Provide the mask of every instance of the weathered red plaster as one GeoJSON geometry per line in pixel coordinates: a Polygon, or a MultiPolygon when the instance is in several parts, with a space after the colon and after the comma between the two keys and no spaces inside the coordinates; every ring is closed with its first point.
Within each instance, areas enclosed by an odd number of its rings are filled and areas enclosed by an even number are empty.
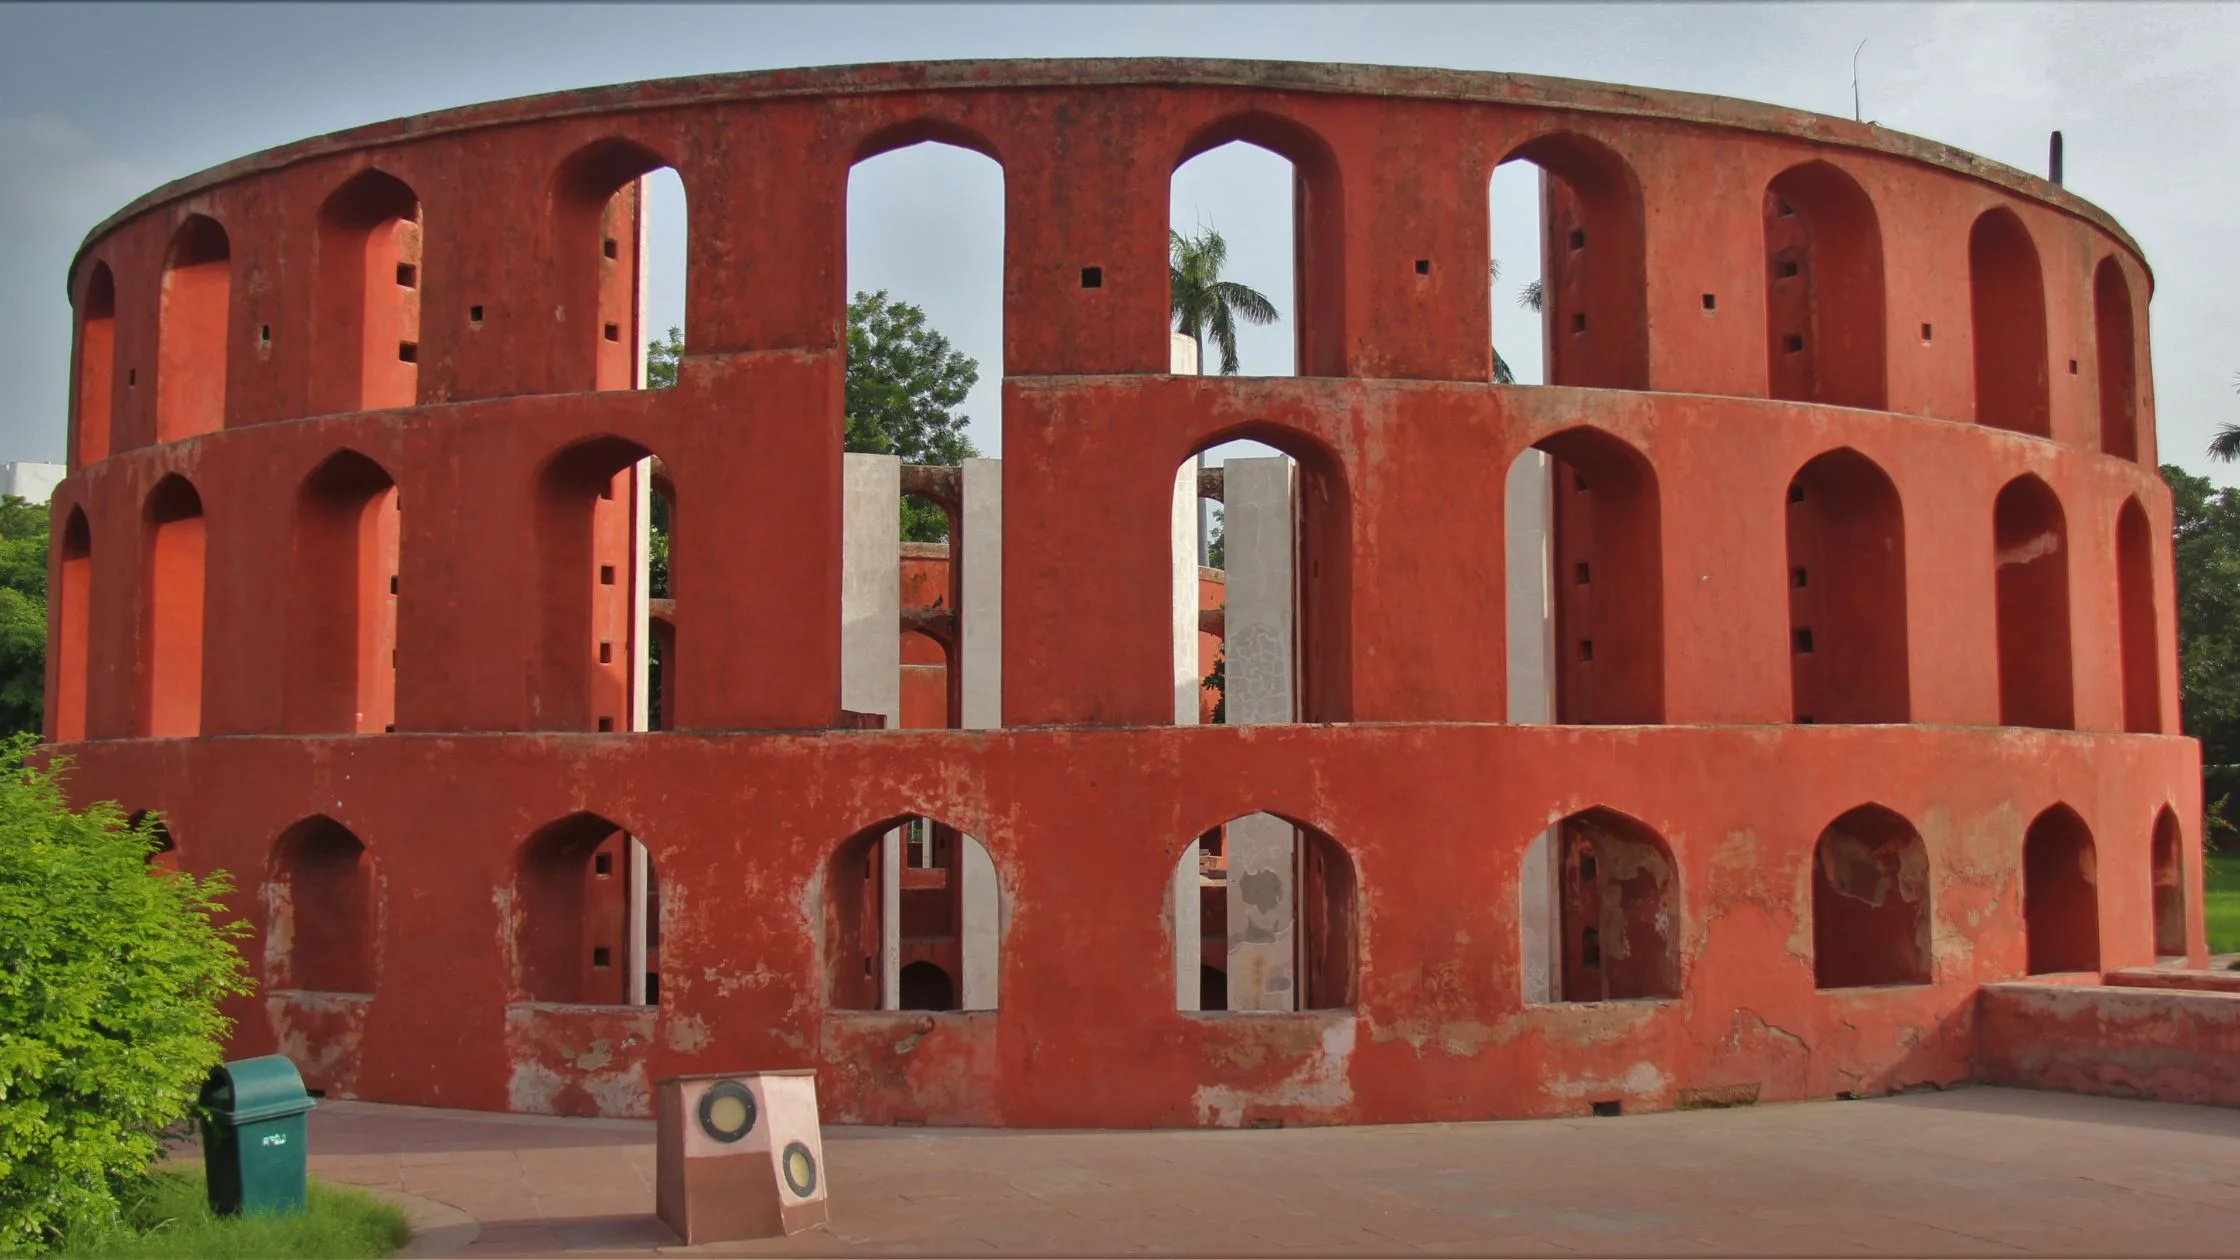
{"type": "MultiPolygon", "coordinates": [[[[1822,1096],[1964,1079],[2030,1037],[1986,985],[2024,975],[2032,956],[2024,836],[2059,834],[2060,924],[2091,921],[2098,968],[2203,956],[2197,747],[2178,731],[2169,495],[2155,474],[2144,260],[2105,214],[2023,173],[1878,128],[1715,98],[1503,75],[1225,62],[1142,61],[855,67],[635,84],[475,107],[301,142],[158,189],[90,235],[68,280],[79,319],[71,476],[57,491],[49,726],[81,797],[164,811],[180,867],[235,872],[267,992],[237,1004],[239,1054],[284,1048],[335,1094],[469,1108],[644,1115],[650,1080],[688,1071],[815,1066],[831,1120],[1114,1126],[1451,1120],[1822,1096]],[[930,138],[985,152],[1005,171],[1003,731],[955,725],[953,574],[931,554],[909,556],[903,731],[838,729],[844,186],[854,160],[930,138]],[[1237,436],[1272,442],[1301,463],[1305,725],[1172,728],[1169,496],[1183,459],[1237,436]],[[1298,379],[1168,377],[1166,183],[1181,160],[1232,138],[1276,149],[1299,171],[1298,379]],[[1176,1012],[1167,895],[1182,846],[1251,811],[1289,817],[1341,848],[1317,970],[1343,1004],[1290,1016],[1176,1012]],[[1007,897],[997,1012],[857,1012],[832,968],[841,847],[916,815],[982,841],[1007,897]],[[1664,876],[1577,898],[1640,965],[1623,1001],[1522,1002],[1517,871],[1531,837],[1592,810],[1586,822],[1654,836],[1664,876]],[[1558,600],[1558,726],[1505,725],[1503,478],[1536,445],[1559,461],[1558,600]],[[1487,177],[1512,156],[1549,170],[1551,386],[1490,386],[1487,177]],[[550,934],[595,931],[569,873],[621,830],[649,847],[659,889],[659,1004],[635,1009],[550,934]],[[687,353],[676,389],[631,391],[637,174],[674,165],[691,201],[687,353]],[[675,521],[658,733],[627,732],[630,466],[650,454],[675,521]],[[1898,960],[1815,970],[1817,897],[1898,960]],[[1819,987],[1926,969],[1926,983],[1819,987]],[[2001,312],[1997,345],[1971,337],[1978,311],[2001,312]],[[372,994],[288,989],[301,974],[372,994]]],[[[2058,1042],[2079,1057],[2141,1035],[2112,1016],[2058,1042]]],[[[2140,1089],[2222,1099],[2195,1070],[2160,1071],[2140,1089]]],[[[2011,1069],[2065,1087],[2087,1072],[2011,1069]]]]}

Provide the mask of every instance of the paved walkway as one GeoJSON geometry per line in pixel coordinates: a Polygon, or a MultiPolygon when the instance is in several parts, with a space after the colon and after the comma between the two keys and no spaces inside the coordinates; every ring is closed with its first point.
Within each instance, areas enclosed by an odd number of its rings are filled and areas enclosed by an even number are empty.
{"type": "Polygon", "coordinates": [[[401,1195],[425,1227],[415,1255],[551,1255],[575,1251],[736,1255],[1408,1255],[1838,1255],[1842,1254],[2240,1256],[2240,1111],[1988,1088],[1938,1094],[1595,1119],[1276,1131],[1095,1132],[829,1128],[825,1134],[833,1223],[788,1239],[685,1249],[653,1218],[650,1122],[540,1119],[330,1101],[312,1114],[313,1172],[401,1195]]]}

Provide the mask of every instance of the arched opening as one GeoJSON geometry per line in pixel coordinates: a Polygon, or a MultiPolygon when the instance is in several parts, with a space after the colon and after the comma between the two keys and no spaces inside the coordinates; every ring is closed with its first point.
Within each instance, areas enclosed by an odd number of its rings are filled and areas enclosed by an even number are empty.
{"type": "Polygon", "coordinates": [[[839,846],[826,872],[824,905],[828,1002],[834,1010],[994,1010],[999,1005],[1001,935],[1009,910],[990,855],[977,839],[933,818],[908,815],[867,827],[839,846]]]}
{"type": "Polygon", "coordinates": [[[1554,675],[1556,721],[1568,724],[1657,723],[1663,721],[1661,519],[1657,475],[1647,460],[1624,441],[1594,429],[1578,428],[1561,431],[1535,444],[1549,459],[1552,536],[1554,675]]]}
{"type": "Polygon", "coordinates": [[[140,664],[143,690],[138,734],[155,737],[182,737],[200,734],[204,624],[205,526],[201,501],[193,486],[181,476],[165,476],[148,495],[143,515],[146,542],[142,569],[142,614],[140,664]]]}
{"type": "Polygon", "coordinates": [[[1176,959],[1177,1009],[1258,1013],[1349,1008],[1355,1002],[1359,929],[1358,885],[1352,862],[1342,846],[1316,828],[1274,814],[1254,813],[1233,818],[1184,847],[1177,860],[1175,886],[1182,887],[1199,875],[1207,836],[1220,834],[1228,878],[1206,896],[1219,901],[1219,926],[1209,934],[1210,913],[1194,925],[1181,916],[1169,917],[1176,959]],[[1206,989],[1216,982],[1223,988],[1220,1002],[1209,1003],[1206,989]]]}
{"type": "Polygon", "coordinates": [[[1884,281],[1878,218],[1870,198],[1850,176],[1828,163],[1815,161],[1792,167],[1771,180],[1764,195],[1769,393],[1772,398],[1876,409],[1885,406],[1884,281]]]}
{"type": "Polygon", "coordinates": [[[2136,733],[2159,733],[2163,726],[2160,709],[2159,644],[2153,577],[2154,565],[2152,531],[2141,503],[2134,498],[2127,500],[2117,516],[2116,545],[2124,730],[2136,733]]]}
{"type": "Polygon", "coordinates": [[[2068,563],[2065,517],[2055,492],[2036,476],[2024,475],[2009,482],[1996,497],[1994,525],[2000,721],[2002,725],[2070,729],[2073,725],[2068,563]]]}
{"type": "Polygon", "coordinates": [[[1878,465],[1855,450],[1845,447],[1816,456],[1801,468],[1788,486],[1786,516],[1793,711],[1798,723],[1901,723],[1908,720],[1909,700],[1905,537],[1902,508],[1895,486],[1878,465]]]}
{"type": "Polygon", "coordinates": [[[1200,447],[1201,454],[1219,448],[1229,452],[1213,470],[1201,474],[1198,455],[1180,463],[1173,483],[1170,525],[1173,561],[1171,647],[1177,724],[1193,724],[1207,716],[1207,687],[1215,686],[1223,721],[1230,724],[1350,721],[1350,495],[1342,465],[1334,453],[1299,433],[1251,423],[1216,435],[1200,447]],[[1209,494],[1218,494],[1221,510],[1218,567],[1198,564],[1194,510],[1209,494]],[[1219,679],[1208,677],[1215,661],[1206,660],[1209,566],[1219,568],[1219,679]]]}
{"type": "Polygon", "coordinates": [[[410,407],[417,403],[421,300],[423,287],[421,206],[417,195],[407,184],[379,170],[366,169],[351,177],[326,198],[318,213],[310,403],[313,414],[410,407]]]}
{"type": "Polygon", "coordinates": [[[2055,804],[2039,815],[2026,831],[2023,848],[2023,907],[2026,935],[2027,969],[2030,974],[2097,971],[2099,966],[2096,856],[2092,836],[2080,817],[2065,805],[2055,804]]]}
{"type": "Polygon", "coordinates": [[[1347,375],[1343,256],[1343,203],[1335,157],[1321,137],[1289,120],[1257,112],[1219,119],[1201,129],[1181,148],[1170,176],[1170,327],[1201,342],[1194,369],[1208,375],[1347,375]],[[1258,295],[1261,301],[1223,299],[1219,284],[1237,285],[1258,295]]]}
{"type": "Polygon", "coordinates": [[[2137,381],[2132,303],[2129,287],[2119,263],[2112,256],[2101,260],[2094,274],[2094,319],[2099,396],[2100,446],[2103,453],[2125,459],[2138,460],[2140,453],[2137,420],[2137,381]]]}
{"type": "Polygon", "coordinates": [[[1662,838],[1640,821],[1599,806],[1565,818],[1557,829],[1561,956],[1559,985],[1553,996],[1558,1001],[1603,1001],[1678,997],[1681,985],[1680,928],[1677,868],[1662,838]]]}
{"type": "Polygon", "coordinates": [[[1928,853],[1919,833],[1901,816],[1879,805],[1862,805],[1836,818],[1820,834],[1813,853],[1812,900],[1815,984],[1820,989],[1927,983],[1933,978],[1928,853]]]}
{"type": "Polygon", "coordinates": [[[290,588],[288,729],[301,732],[379,733],[394,728],[400,521],[397,488],[382,466],[352,450],[330,456],[307,476],[297,494],[293,528],[293,580],[290,588]]]}
{"type": "Polygon", "coordinates": [[[109,454],[113,408],[116,296],[113,274],[106,263],[95,261],[91,267],[78,304],[79,325],[77,367],[77,463],[82,467],[104,458],[109,454]]]}
{"type": "Polygon", "coordinates": [[[536,480],[535,551],[543,626],[531,697],[533,729],[613,731],[633,730],[639,568],[633,543],[639,535],[640,462],[654,458],[648,449],[618,437],[597,437],[567,447],[545,463],[536,480]]]}
{"type": "Polygon", "coordinates": [[[2152,835],[2151,869],[2154,952],[2157,957],[2183,957],[2188,953],[2182,833],[2175,813],[2166,807],[2157,814],[2152,835]]]}
{"type": "Polygon", "coordinates": [[[56,659],[55,740],[65,743],[85,739],[90,662],[89,647],[89,621],[93,572],[89,523],[82,508],[73,505],[63,527],[58,570],[56,659]]]}
{"type": "Polygon", "coordinates": [[[370,995],[375,988],[376,878],[374,866],[361,841],[347,827],[323,815],[301,821],[282,833],[273,848],[263,892],[266,921],[265,954],[266,983],[269,988],[370,995]]]}
{"type": "Polygon", "coordinates": [[[139,810],[132,813],[127,820],[130,828],[145,835],[151,844],[145,861],[151,869],[180,870],[179,850],[172,834],[161,816],[152,811],[139,810]]]}
{"type": "Polygon", "coordinates": [[[644,176],[673,164],[637,143],[610,137],[584,147],[561,164],[553,183],[549,254],[560,308],[566,314],[558,326],[570,341],[562,358],[561,388],[588,391],[638,388],[643,382],[645,355],[641,314],[644,309],[646,228],[644,176]]]}
{"type": "Polygon", "coordinates": [[[156,420],[157,441],[166,442],[223,428],[227,386],[231,279],[230,244],[226,231],[214,220],[197,214],[188,218],[172,236],[162,274],[158,336],[156,420]]]}
{"type": "Polygon", "coordinates": [[[657,881],[645,847],[611,821],[593,814],[578,813],[544,826],[528,839],[520,851],[510,912],[517,991],[523,1001],[542,1003],[617,1005],[654,1005],[659,991],[660,901],[657,881]]]}
{"type": "MultiPolygon", "coordinates": [[[[1525,290],[1526,305],[1539,312],[1543,327],[1544,381],[1554,385],[1640,389],[1649,386],[1644,213],[1639,181],[1623,158],[1602,143],[1569,132],[1535,138],[1504,157],[1502,166],[1521,160],[1539,169],[1539,282],[1536,304],[1525,290]]],[[[1501,221],[1495,220],[1496,259],[1503,253],[1501,221]]]]}
{"type": "Polygon", "coordinates": [[[1969,250],[1976,414],[1978,424],[2044,437],[2051,437],[2044,289],[2038,253],[2025,226],[2009,209],[1995,208],[1978,217],[1970,233],[1969,250]]]}
{"type": "Polygon", "coordinates": [[[956,987],[947,971],[936,963],[920,960],[904,964],[900,970],[900,1010],[948,1011],[958,1009],[956,987]]]}

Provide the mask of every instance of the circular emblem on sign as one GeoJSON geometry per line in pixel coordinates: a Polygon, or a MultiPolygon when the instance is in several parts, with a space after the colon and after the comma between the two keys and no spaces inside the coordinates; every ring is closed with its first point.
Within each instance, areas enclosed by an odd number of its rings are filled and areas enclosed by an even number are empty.
{"type": "Polygon", "coordinates": [[[753,1096],[744,1085],[734,1080],[725,1080],[717,1083],[701,1096],[698,1106],[698,1121],[703,1133],[716,1142],[734,1143],[753,1131],[757,1117],[753,1096]]]}
{"type": "Polygon", "coordinates": [[[782,1173],[789,1189],[798,1197],[807,1198],[816,1190],[818,1174],[815,1158],[805,1143],[794,1141],[785,1147],[781,1160],[782,1173]]]}

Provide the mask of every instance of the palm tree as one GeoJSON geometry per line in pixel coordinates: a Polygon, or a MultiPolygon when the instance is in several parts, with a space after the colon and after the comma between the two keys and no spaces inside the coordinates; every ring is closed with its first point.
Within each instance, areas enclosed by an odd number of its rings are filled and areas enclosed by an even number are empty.
{"type": "MultiPolygon", "coordinates": [[[[1537,312],[1544,311],[1544,289],[1541,280],[1535,279],[1520,289],[1517,299],[1521,308],[1537,312]]],[[[1496,348],[1494,352],[1494,383],[1515,384],[1514,372],[1496,348]]],[[[1498,259],[1492,259],[1490,266],[1490,279],[1498,281],[1499,269],[1498,259]]]]}
{"type": "Polygon", "coordinates": [[[1193,238],[1170,230],[1170,302],[1175,331],[1191,336],[1198,346],[1200,374],[1204,371],[1206,341],[1210,338],[1221,354],[1221,375],[1235,375],[1240,370],[1236,344],[1236,320],[1262,326],[1276,323],[1279,312],[1265,295],[1245,284],[1220,278],[1227,254],[1226,242],[1218,231],[1208,226],[1193,238]]]}
{"type": "MultiPolygon", "coordinates": [[[[2240,423],[2228,422],[2219,426],[2208,446],[2208,454],[2219,461],[2230,462],[2240,457],[2240,423]]],[[[2235,388],[2240,390],[2240,374],[2235,374],[2235,388]]]]}

